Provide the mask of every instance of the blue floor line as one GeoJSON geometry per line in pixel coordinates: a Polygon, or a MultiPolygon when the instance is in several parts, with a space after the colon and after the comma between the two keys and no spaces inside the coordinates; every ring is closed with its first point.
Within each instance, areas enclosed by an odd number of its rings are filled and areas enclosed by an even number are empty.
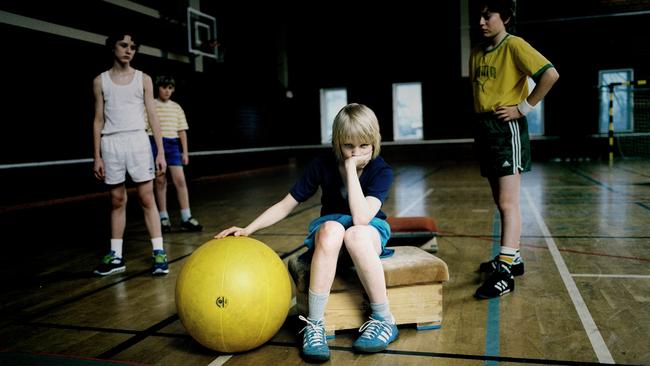
{"type": "MultiPolygon", "coordinates": [[[[501,298],[497,297],[488,300],[488,309],[486,329],[486,339],[485,356],[499,356],[500,348],[500,340],[499,336],[500,326],[500,314],[499,307],[501,298]]],[[[496,210],[493,219],[493,227],[492,258],[500,253],[500,243],[501,229],[500,216],[498,210],[496,210]]],[[[492,360],[486,360],[483,365],[490,366],[499,365],[499,362],[492,360]]]]}

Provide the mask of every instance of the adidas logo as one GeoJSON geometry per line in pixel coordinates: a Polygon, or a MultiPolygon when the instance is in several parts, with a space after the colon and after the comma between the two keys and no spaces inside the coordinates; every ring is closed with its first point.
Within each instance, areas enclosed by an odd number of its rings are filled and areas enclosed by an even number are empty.
{"type": "Polygon", "coordinates": [[[501,280],[494,285],[495,288],[501,292],[501,296],[502,295],[507,293],[511,291],[510,290],[508,287],[508,285],[505,281],[501,280]]]}
{"type": "Polygon", "coordinates": [[[503,162],[502,167],[510,167],[511,165],[508,161],[504,161],[504,164],[503,162]]]}

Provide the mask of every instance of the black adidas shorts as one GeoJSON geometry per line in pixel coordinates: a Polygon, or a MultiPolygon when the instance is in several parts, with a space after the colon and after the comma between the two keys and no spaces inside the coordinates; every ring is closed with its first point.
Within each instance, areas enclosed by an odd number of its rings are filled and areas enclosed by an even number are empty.
{"type": "Polygon", "coordinates": [[[475,135],[475,151],[479,159],[481,175],[485,177],[500,177],[530,171],[531,167],[531,152],[527,121],[525,117],[507,122],[498,119],[491,113],[477,115],[477,119],[475,135]]]}

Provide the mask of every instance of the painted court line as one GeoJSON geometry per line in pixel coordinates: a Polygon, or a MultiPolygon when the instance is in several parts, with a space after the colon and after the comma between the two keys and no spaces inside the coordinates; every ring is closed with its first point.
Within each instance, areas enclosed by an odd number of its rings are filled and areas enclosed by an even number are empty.
{"type": "Polygon", "coordinates": [[[540,214],[538,209],[534,203],[528,190],[524,187],[523,192],[539,227],[542,232],[551,255],[577,312],[598,359],[602,363],[615,363],[612,356],[605,343],[573,279],[553,239],[549,230],[540,214]]]}
{"type": "Polygon", "coordinates": [[[611,278],[632,279],[650,279],[650,275],[630,275],[608,274],[571,274],[572,277],[584,277],[605,278],[611,278]]]}
{"type": "Polygon", "coordinates": [[[418,204],[427,197],[433,192],[433,191],[432,187],[426,191],[424,195],[423,195],[418,199],[414,201],[408,206],[400,211],[396,216],[402,216],[410,210],[417,204],[418,204]]]}
{"type": "Polygon", "coordinates": [[[225,364],[231,357],[232,359],[232,355],[223,355],[225,356],[220,356],[213,360],[208,366],[220,366],[225,364]]]}

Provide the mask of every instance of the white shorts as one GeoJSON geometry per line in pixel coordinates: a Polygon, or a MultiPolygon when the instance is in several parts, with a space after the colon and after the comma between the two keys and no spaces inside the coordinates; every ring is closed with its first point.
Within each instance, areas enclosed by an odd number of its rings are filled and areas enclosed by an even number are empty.
{"type": "Polygon", "coordinates": [[[119,184],[125,182],[127,171],[133,182],[139,183],[153,180],[155,176],[155,166],[151,147],[148,136],[144,130],[130,131],[116,133],[102,136],[101,141],[101,152],[105,170],[105,178],[104,182],[109,185],[119,184]]]}

